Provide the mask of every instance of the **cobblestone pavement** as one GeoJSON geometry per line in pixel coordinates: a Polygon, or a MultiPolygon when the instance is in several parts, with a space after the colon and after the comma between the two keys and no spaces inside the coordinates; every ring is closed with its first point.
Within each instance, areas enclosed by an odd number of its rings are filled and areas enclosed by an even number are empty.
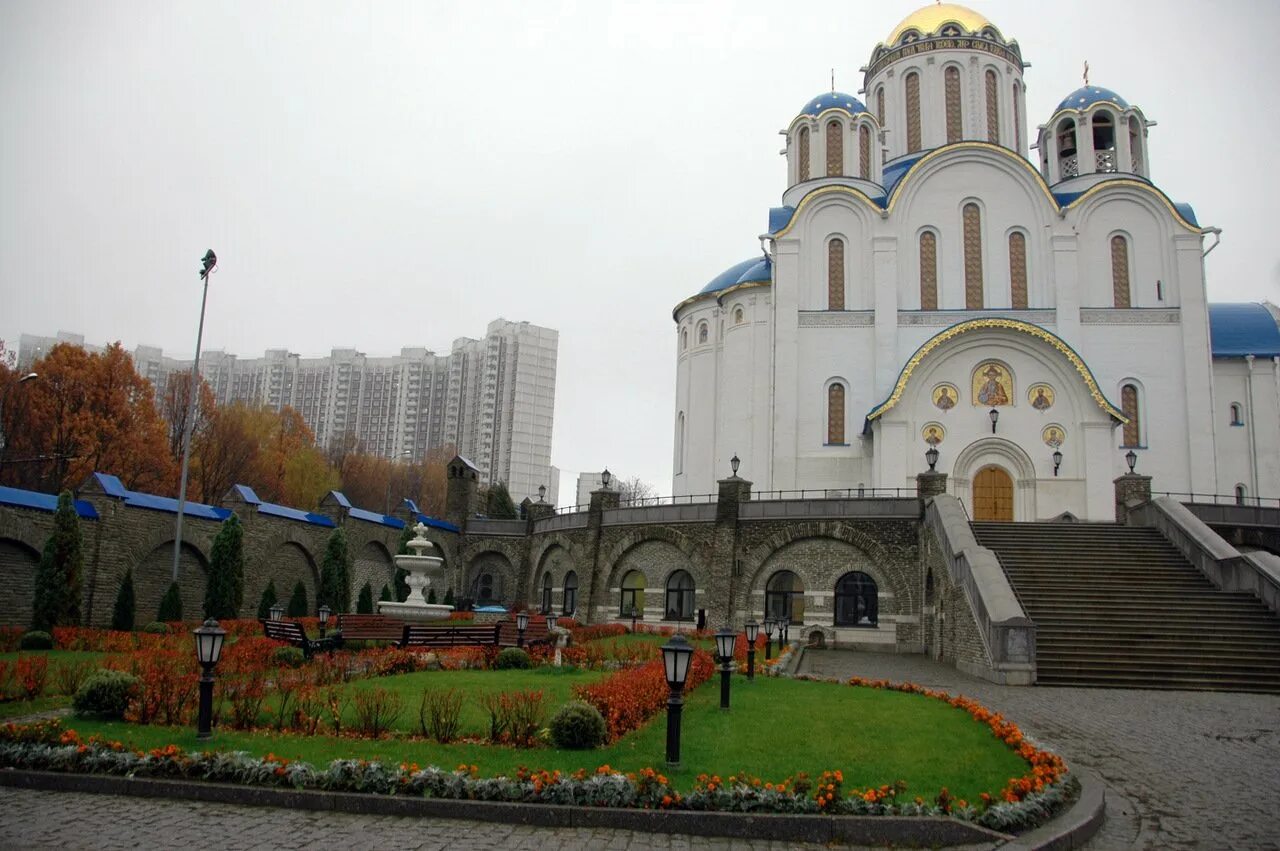
{"type": "Polygon", "coordinates": [[[858,676],[904,680],[976,698],[1018,724],[1034,741],[1063,755],[1070,765],[1085,767],[1102,776],[1107,786],[1107,822],[1087,847],[1099,851],[1126,848],[1155,849],[1280,849],[1280,696],[1225,693],[998,686],[922,657],[827,650],[806,652],[800,672],[829,677],[858,676]]]}

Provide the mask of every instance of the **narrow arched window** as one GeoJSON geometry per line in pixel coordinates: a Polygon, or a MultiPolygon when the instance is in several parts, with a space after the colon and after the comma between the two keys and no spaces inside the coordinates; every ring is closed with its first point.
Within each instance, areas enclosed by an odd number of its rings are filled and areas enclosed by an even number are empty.
{"type": "Polygon", "coordinates": [[[1242,410],[1242,406],[1238,403],[1231,403],[1230,408],[1230,426],[1243,426],[1244,424],[1242,410]]]}
{"type": "Polygon", "coordinates": [[[841,123],[835,119],[826,124],[826,176],[842,176],[844,171],[843,130],[841,123]]]}
{"type": "Polygon", "coordinates": [[[685,621],[692,620],[694,615],[695,595],[695,585],[692,577],[686,570],[676,570],[668,579],[666,587],[666,596],[664,608],[664,619],[671,621],[685,621]]]}
{"type": "Polygon", "coordinates": [[[1060,175],[1061,180],[1079,176],[1079,166],[1077,152],[1076,127],[1074,120],[1067,118],[1058,124],[1057,135],[1057,141],[1060,175]]]}
{"type": "Polygon", "coordinates": [[[679,412],[677,420],[677,425],[675,447],[675,457],[674,466],[676,474],[683,474],[683,464],[685,437],[685,416],[683,412],[679,412]]]}
{"type": "Polygon", "coordinates": [[[907,124],[907,153],[919,151],[922,147],[920,105],[920,80],[918,72],[912,71],[907,74],[904,82],[907,124]]]}
{"type": "Polygon", "coordinates": [[[680,346],[682,351],[687,350],[688,344],[688,333],[687,329],[682,329],[680,335],[680,346]]]}
{"type": "Polygon", "coordinates": [[[998,89],[998,79],[994,70],[988,69],[985,74],[986,112],[988,141],[998,145],[1000,141],[999,124],[998,89]]]}
{"type": "Polygon", "coordinates": [[[870,179],[871,147],[871,133],[869,127],[863,123],[859,130],[859,175],[864,179],[870,179]]]}
{"type": "Polygon", "coordinates": [[[827,445],[841,445],[845,443],[845,388],[840,382],[834,382],[828,387],[827,412],[827,445]]]}
{"type": "Polygon", "coordinates": [[[765,596],[765,616],[776,620],[786,618],[792,626],[804,624],[804,587],[799,577],[791,571],[782,570],[774,573],[766,583],[765,596]]]}
{"type": "Polygon", "coordinates": [[[1142,133],[1140,123],[1135,115],[1129,119],[1129,137],[1131,164],[1131,173],[1141,174],[1143,170],[1142,143],[1142,133]]]}
{"type": "Polygon", "coordinates": [[[575,571],[569,571],[566,575],[564,580],[563,597],[563,608],[562,613],[567,616],[573,616],[576,612],[576,599],[578,588],[578,579],[575,571]]]}
{"type": "Polygon", "coordinates": [[[1026,309],[1028,305],[1027,282],[1026,241],[1024,234],[1015,231],[1009,235],[1009,255],[1012,309],[1026,309]]]}
{"type": "Polygon", "coordinates": [[[1014,124],[1015,146],[1015,150],[1020,152],[1022,141],[1022,135],[1019,98],[1020,94],[1020,86],[1016,81],[1012,87],[1012,111],[1014,124]]]}
{"type": "Polygon", "coordinates": [[[885,121],[885,95],[883,87],[879,87],[876,93],[876,115],[879,126],[883,129],[885,121]]]}
{"type": "Polygon", "coordinates": [[[644,618],[644,593],[646,585],[644,574],[636,570],[632,570],[625,575],[622,581],[620,603],[620,616],[629,618],[633,616],[640,619],[644,618]]]}
{"type": "Polygon", "coordinates": [[[809,179],[810,175],[810,135],[808,127],[801,127],[798,134],[798,143],[799,147],[798,156],[798,181],[804,181],[809,179]]]}
{"type": "Polygon", "coordinates": [[[1123,428],[1123,447],[1140,447],[1141,432],[1140,423],[1139,396],[1137,387],[1132,384],[1125,384],[1121,390],[1121,409],[1128,421],[1123,428]]]}
{"type": "Polygon", "coordinates": [[[874,627],[878,621],[878,590],[875,581],[865,573],[854,571],[842,575],[835,585],[834,624],[838,626],[851,626],[874,627]]]}
{"type": "Polygon", "coordinates": [[[744,315],[744,311],[742,307],[736,307],[734,311],[734,324],[737,325],[743,324],[745,320],[744,315]]]}
{"type": "Polygon", "coordinates": [[[1117,308],[1131,308],[1131,299],[1128,246],[1127,239],[1121,235],[1114,235],[1111,240],[1111,258],[1113,285],[1113,306],[1117,308]]]}
{"type": "Polygon", "coordinates": [[[969,203],[964,206],[962,213],[966,309],[976,310],[983,308],[983,278],[981,228],[981,213],[976,203],[969,203]]]}
{"type": "Polygon", "coordinates": [[[1235,501],[1237,505],[1244,505],[1247,503],[1248,495],[1247,487],[1243,484],[1237,484],[1234,489],[1235,501]]]}
{"type": "Polygon", "coordinates": [[[708,342],[709,326],[704,322],[698,326],[698,344],[700,345],[708,342]]]}
{"type": "Polygon", "coordinates": [[[919,237],[920,286],[920,306],[922,310],[938,310],[937,260],[937,242],[936,235],[930,231],[925,231],[919,237]]]}
{"type": "Polygon", "coordinates": [[[945,69],[944,76],[945,98],[946,138],[948,144],[958,142],[963,138],[962,113],[959,69],[954,66],[950,66],[945,69]]]}
{"type": "Polygon", "coordinates": [[[845,245],[844,240],[837,237],[832,239],[828,243],[828,310],[845,310],[845,245]]]}
{"type": "Polygon", "coordinates": [[[546,614],[552,612],[553,602],[553,582],[550,572],[545,572],[543,579],[542,586],[541,613],[546,614]]]}

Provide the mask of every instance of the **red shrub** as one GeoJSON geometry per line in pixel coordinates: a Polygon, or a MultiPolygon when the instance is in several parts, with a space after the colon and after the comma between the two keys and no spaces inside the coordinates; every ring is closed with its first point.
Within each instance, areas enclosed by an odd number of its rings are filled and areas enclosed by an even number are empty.
{"type": "MultiPolygon", "coordinates": [[[[574,688],[575,696],[595,706],[605,719],[610,740],[613,741],[643,725],[650,717],[665,707],[669,693],[661,658],[636,667],[623,669],[599,682],[574,688]]],[[[711,655],[700,649],[695,649],[686,685],[686,692],[691,691],[712,676],[715,668],[711,655]]]]}
{"type": "Polygon", "coordinates": [[[198,678],[194,653],[174,650],[153,650],[132,654],[130,660],[133,664],[131,672],[140,678],[138,697],[130,705],[125,718],[142,724],[159,723],[170,725],[185,724],[189,719],[198,678]]]}
{"type": "Polygon", "coordinates": [[[628,628],[621,624],[609,623],[572,628],[572,636],[575,643],[586,642],[601,638],[619,636],[628,634],[628,628]]]}
{"type": "Polygon", "coordinates": [[[454,621],[473,621],[475,616],[474,612],[468,611],[454,611],[449,613],[449,620],[454,621]]]}
{"type": "Polygon", "coordinates": [[[48,674],[48,658],[43,655],[19,656],[16,664],[15,673],[15,678],[19,687],[27,699],[33,699],[43,694],[48,674]]]}
{"type": "Polygon", "coordinates": [[[403,707],[403,701],[398,693],[379,687],[355,690],[352,696],[356,730],[362,735],[377,738],[387,731],[400,715],[403,707]]]}

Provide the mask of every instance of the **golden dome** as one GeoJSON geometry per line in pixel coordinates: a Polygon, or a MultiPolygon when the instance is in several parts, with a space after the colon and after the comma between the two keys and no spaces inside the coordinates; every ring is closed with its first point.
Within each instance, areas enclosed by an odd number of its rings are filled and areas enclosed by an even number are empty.
{"type": "Polygon", "coordinates": [[[903,19],[895,28],[886,41],[885,45],[896,45],[906,30],[915,28],[923,37],[935,33],[946,23],[955,23],[969,33],[975,33],[992,24],[986,17],[966,7],[951,3],[939,3],[923,7],[903,19]]]}

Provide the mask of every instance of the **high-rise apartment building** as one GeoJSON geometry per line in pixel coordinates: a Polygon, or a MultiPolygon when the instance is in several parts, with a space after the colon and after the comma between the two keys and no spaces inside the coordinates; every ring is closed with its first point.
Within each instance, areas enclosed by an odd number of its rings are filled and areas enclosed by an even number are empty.
{"type": "MultiPolygon", "coordinates": [[[[450,355],[441,356],[425,348],[402,348],[399,355],[379,358],[351,349],[333,349],[328,357],[303,358],[284,349],[268,349],[261,358],[243,358],[218,350],[203,351],[199,368],[219,404],[241,402],[278,409],[293,407],[313,431],[320,446],[331,447],[353,435],[365,451],[393,459],[420,458],[433,448],[452,445],[479,468],[484,483],[505,482],[514,500],[537,499],[537,486],[547,484],[552,500],[558,490],[557,473],[550,465],[558,342],[558,331],[530,324],[499,319],[490,323],[483,339],[455,339],[450,355]]],[[[166,357],[157,347],[139,346],[134,351],[135,366],[162,396],[171,375],[190,371],[192,361],[166,357]]],[[[55,338],[21,334],[18,354],[19,366],[27,367],[55,344],[65,342],[97,351],[102,347],[86,346],[82,335],[60,332],[55,338]]]]}

